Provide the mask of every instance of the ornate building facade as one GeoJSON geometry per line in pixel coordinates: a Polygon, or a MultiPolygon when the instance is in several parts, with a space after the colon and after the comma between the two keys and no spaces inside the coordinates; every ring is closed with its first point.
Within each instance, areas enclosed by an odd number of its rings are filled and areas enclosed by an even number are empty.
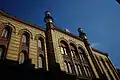
{"type": "MultiPolygon", "coordinates": [[[[56,74],[59,72],[67,76],[69,76],[70,80],[120,80],[119,76],[118,78],[118,73],[116,69],[112,63],[107,53],[102,52],[96,49],[91,47],[87,39],[85,32],[80,28],[78,29],[79,35],[80,36],[73,35],[72,33],[63,30],[54,25],[52,16],[51,16],[50,12],[47,11],[45,14],[45,18],[44,19],[46,26],[46,28],[44,29],[38,26],[23,21],[11,15],[4,12],[5,11],[0,11],[0,65],[8,65],[6,66],[14,65],[20,65],[24,64],[27,66],[31,66],[25,64],[32,64],[35,70],[40,69],[44,70],[45,72],[53,72],[59,77],[61,76],[56,74]]],[[[60,80],[63,80],[68,79],[63,77],[64,78],[60,80]]]]}

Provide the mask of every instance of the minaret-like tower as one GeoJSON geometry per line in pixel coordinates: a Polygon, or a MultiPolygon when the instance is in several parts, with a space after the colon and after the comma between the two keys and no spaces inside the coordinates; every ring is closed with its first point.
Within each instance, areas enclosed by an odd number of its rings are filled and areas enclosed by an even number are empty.
{"type": "Polygon", "coordinates": [[[56,69],[56,62],[54,50],[53,42],[53,38],[52,33],[54,29],[53,20],[53,19],[50,12],[48,11],[45,12],[45,16],[44,20],[46,24],[46,43],[47,49],[48,63],[48,67],[50,71],[52,71],[56,69]]]}
{"type": "MultiPolygon", "coordinates": [[[[92,54],[92,49],[88,41],[86,34],[82,29],[83,28],[78,28],[79,36],[79,37],[83,39],[85,46],[87,50],[92,61],[94,65],[94,67],[98,73],[97,75],[94,70],[93,70],[94,74],[96,77],[97,78],[101,77],[102,75],[102,74],[98,66],[93,53],[92,54]]],[[[92,68],[93,69],[93,65],[92,68]]]]}

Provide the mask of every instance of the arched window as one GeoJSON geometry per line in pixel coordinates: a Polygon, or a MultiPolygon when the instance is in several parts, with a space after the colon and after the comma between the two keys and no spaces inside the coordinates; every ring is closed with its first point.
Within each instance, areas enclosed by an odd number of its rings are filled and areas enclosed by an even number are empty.
{"type": "Polygon", "coordinates": [[[2,33],[2,37],[4,38],[7,38],[8,36],[8,29],[5,28],[2,33]]]}
{"type": "Polygon", "coordinates": [[[81,61],[85,63],[86,61],[85,56],[84,58],[85,53],[82,51],[83,50],[79,48],[78,50],[81,61]]]}
{"type": "Polygon", "coordinates": [[[75,70],[77,75],[79,75],[77,64],[75,64],[75,70]]]}
{"type": "Polygon", "coordinates": [[[23,64],[25,61],[26,60],[30,59],[29,58],[29,56],[27,52],[27,51],[24,50],[20,52],[19,55],[19,64],[23,64]]]}
{"type": "Polygon", "coordinates": [[[70,73],[72,73],[72,70],[70,62],[68,62],[68,68],[70,73]]]}
{"type": "Polygon", "coordinates": [[[42,49],[43,51],[44,49],[44,40],[41,36],[39,39],[38,37],[38,48],[42,49]]]}
{"type": "Polygon", "coordinates": [[[25,60],[25,55],[22,51],[19,56],[19,64],[23,64],[25,60]]]}
{"type": "Polygon", "coordinates": [[[78,51],[80,58],[81,61],[83,66],[82,66],[84,70],[86,76],[91,76],[90,70],[89,66],[90,68],[89,62],[88,64],[87,56],[85,54],[84,50],[80,47],[78,47],[78,51]]]}
{"type": "Polygon", "coordinates": [[[38,58],[38,64],[39,66],[37,67],[42,68],[43,68],[43,59],[40,55],[38,58]]]}
{"type": "Polygon", "coordinates": [[[66,47],[61,47],[61,53],[65,55],[69,55],[67,53],[67,51],[66,47]]]}
{"type": "Polygon", "coordinates": [[[2,59],[3,55],[3,48],[0,48],[0,61],[2,59]]]}
{"type": "Polygon", "coordinates": [[[27,41],[27,37],[24,33],[22,36],[22,43],[26,43],[27,41]]]}
{"type": "Polygon", "coordinates": [[[74,44],[70,43],[70,48],[71,56],[75,58],[77,58],[77,54],[76,56],[77,53],[76,52],[77,50],[74,44]]]}
{"type": "Polygon", "coordinates": [[[64,62],[65,70],[67,73],[68,71],[68,69],[67,62],[64,62]]]}
{"type": "Polygon", "coordinates": [[[61,47],[60,45],[61,52],[62,54],[67,55],[68,55],[68,46],[66,42],[65,41],[61,41],[61,47]]]}
{"type": "Polygon", "coordinates": [[[6,25],[4,29],[3,30],[2,35],[1,33],[2,38],[8,39],[10,37],[12,30],[10,26],[6,25]]]}
{"type": "Polygon", "coordinates": [[[28,32],[24,32],[22,36],[22,44],[24,44],[24,46],[29,46],[30,36],[28,32]]]}

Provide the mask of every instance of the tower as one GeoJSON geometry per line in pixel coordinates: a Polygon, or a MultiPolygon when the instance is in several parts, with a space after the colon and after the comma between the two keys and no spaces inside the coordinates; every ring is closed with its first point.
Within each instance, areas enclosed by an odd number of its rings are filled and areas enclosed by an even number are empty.
{"type": "Polygon", "coordinates": [[[47,50],[48,62],[48,66],[49,70],[53,71],[54,70],[56,69],[57,65],[55,57],[54,49],[53,42],[53,34],[52,36],[54,28],[53,21],[53,19],[50,12],[48,11],[45,12],[45,16],[44,20],[46,24],[46,34],[45,32],[46,36],[46,42],[47,50]]]}
{"type": "MultiPolygon", "coordinates": [[[[83,28],[78,28],[79,36],[81,38],[82,38],[86,48],[91,59],[91,61],[94,63],[91,65],[95,65],[90,67],[92,67],[92,69],[97,69],[96,70],[97,71],[94,70],[93,70],[94,76],[96,76],[96,78],[100,78],[102,75],[100,70],[94,57],[94,53],[93,55],[92,50],[87,38],[86,33],[81,29],[83,28]],[[96,74],[96,71],[99,73],[96,74]]],[[[89,59],[89,61],[90,61],[90,60],[89,59]]]]}

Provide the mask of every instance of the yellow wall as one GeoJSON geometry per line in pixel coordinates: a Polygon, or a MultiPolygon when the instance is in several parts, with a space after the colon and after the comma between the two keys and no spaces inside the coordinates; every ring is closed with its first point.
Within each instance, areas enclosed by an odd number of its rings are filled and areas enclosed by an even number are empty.
{"type": "MultiPolygon", "coordinates": [[[[110,77],[110,76],[107,72],[105,67],[101,61],[100,58],[101,56],[104,61],[107,67],[110,72],[110,73],[112,76],[114,80],[118,80],[115,78],[115,76],[112,71],[113,68],[111,69],[107,62],[106,63],[106,59],[107,59],[109,58],[105,55],[95,51],[93,51],[93,54],[96,55],[95,57],[96,61],[97,60],[96,57],[97,56],[99,58],[100,65],[98,64],[101,69],[100,64],[102,67],[103,71],[107,77],[109,79],[107,80],[111,80],[110,77]]],[[[115,71],[116,76],[117,74],[115,70],[114,69],[113,71],[115,71]]],[[[97,62],[98,62],[99,61],[97,61],[97,62]]],[[[118,76],[117,75],[117,77],[118,77],[118,76]]]]}
{"type": "Polygon", "coordinates": [[[63,58],[61,52],[59,42],[60,39],[64,39],[67,40],[68,45],[71,41],[72,42],[76,44],[76,47],[81,46],[79,47],[83,48],[84,52],[85,50],[86,55],[87,55],[89,56],[87,56],[93,69],[95,74],[97,78],[99,78],[98,74],[91,59],[88,53],[85,46],[83,41],[77,39],[69,36],[69,35],[63,33],[57,30],[52,30],[53,43],[55,52],[56,59],[59,64],[60,64],[61,70],[65,71],[63,58]]]}
{"type": "MultiPolygon", "coordinates": [[[[44,36],[45,38],[45,34],[44,31],[37,29],[28,25],[26,25],[22,23],[16,21],[1,15],[0,16],[0,23],[9,23],[14,26],[16,30],[15,29],[15,33],[12,32],[9,46],[8,50],[7,54],[8,52],[7,57],[7,59],[16,60],[17,62],[18,58],[18,55],[20,51],[19,52],[19,48],[20,42],[21,34],[19,34],[22,29],[26,29],[30,31],[32,34],[30,37],[31,37],[30,39],[30,43],[29,47],[30,45],[29,50],[30,50],[29,53],[29,58],[32,59],[32,63],[35,64],[36,68],[37,66],[37,40],[35,38],[36,35],[40,34],[44,36]]],[[[46,45],[44,42],[45,46],[45,54],[47,54],[46,49],[46,45]]],[[[48,64],[47,62],[45,63],[48,64]]],[[[46,60],[47,61],[47,57],[46,60]]]]}

